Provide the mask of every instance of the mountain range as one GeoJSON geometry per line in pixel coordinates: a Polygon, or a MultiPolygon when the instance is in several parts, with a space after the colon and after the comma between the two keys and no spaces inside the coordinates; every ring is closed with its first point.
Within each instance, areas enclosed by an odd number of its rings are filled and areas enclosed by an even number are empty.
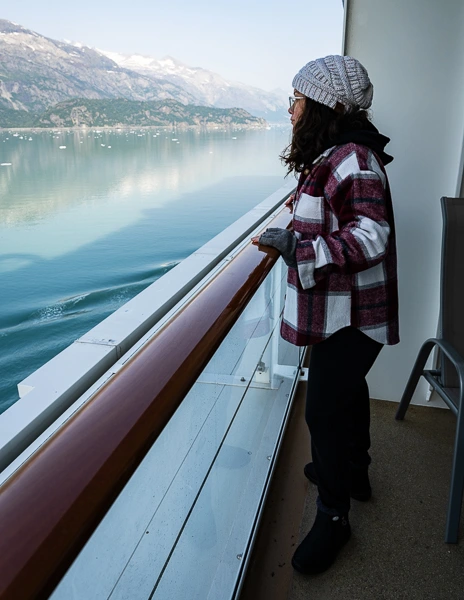
{"type": "Polygon", "coordinates": [[[29,125],[35,127],[73,127],[85,125],[90,127],[147,126],[168,126],[181,127],[196,126],[209,127],[217,125],[227,126],[258,127],[265,127],[268,123],[263,119],[252,116],[245,110],[236,108],[228,109],[222,109],[214,107],[191,105],[185,105],[177,101],[168,99],[160,101],[141,102],[122,99],[90,100],[84,99],[74,99],[59,103],[50,108],[29,125]]]}
{"type": "Polygon", "coordinates": [[[156,79],[161,78],[179,87],[192,96],[198,104],[209,105],[219,108],[241,107],[254,115],[271,120],[288,120],[287,106],[288,94],[282,90],[276,90],[269,92],[237,82],[231,82],[215,73],[199,67],[191,67],[169,56],[159,59],[136,54],[132,55],[126,55],[113,52],[99,51],[104,55],[113,60],[122,68],[126,68],[151,78],[156,79]]]}
{"type": "Polygon", "coordinates": [[[53,106],[73,99],[96,100],[123,99],[139,103],[174,100],[184,105],[199,105],[217,108],[239,108],[270,121],[282,121],[287,119],[285,93],[281,91],[268,92],[242,84],[228,81],[217,74],[198,67],[191,67],[171,57],[160,59],[138,55],[126,55],[90,48],[78,43],[54,40],[6,20],[0,20],[0,118],[25,122],[30,122],[33,114],[37,119],[53,106]]]}

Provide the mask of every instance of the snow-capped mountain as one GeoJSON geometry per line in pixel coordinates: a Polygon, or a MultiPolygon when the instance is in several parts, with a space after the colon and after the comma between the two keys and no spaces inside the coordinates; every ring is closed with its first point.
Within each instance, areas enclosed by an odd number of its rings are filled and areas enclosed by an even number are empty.
{"type": "Polygon", "coordinates": [[[121,67],[131,70],[156,80],[161,79],[168,81],[181,88],[187,93],[195,97],[198,103],[223,108],[238,107],[243,108],[253,114],[272,120],[289,119],[286,112],[287,104],[287,93],[281,90],[266,92],[260,89],[237,82],[228,81],[218,74],[202,68],[189,66],[184,63],[169,56],[159,59],[137,54],[129,55],[99,50],[105,56],[109,58],[121,67]]]}
{"type": "Polygon", "coordinates": [[[228,81],[217,74],[197,67],[190,67],[170,57],[158,60],[154,58],[137,55],[127,56],[112,52],[105,52],[76,43],[51,39],[6,20],[0,20],[0,109],[40,113],[53,105],[73,98],[96,99],[119,98],[138,101],[149,101],[173,99],[185,104],[205,105],[220,108],[242,108],[254,115],[275,121],[285,119],[285,105],[284,94],[268,92],[242,84],[228,81]]]}
{"type": "Polygon", "coordinates": [[[78,46],[48,38],[14,23],[0,19],[0,106],[11,109],[29,111],[41,111],[56,103],[75,97],[94,99],[112,98],[117,97],[141,101],[150,100],[175,99],[186,104],[196,100],[176,85],[161,78],[155,80],[119,66],[101,53],[82,45],[78,46]]]}

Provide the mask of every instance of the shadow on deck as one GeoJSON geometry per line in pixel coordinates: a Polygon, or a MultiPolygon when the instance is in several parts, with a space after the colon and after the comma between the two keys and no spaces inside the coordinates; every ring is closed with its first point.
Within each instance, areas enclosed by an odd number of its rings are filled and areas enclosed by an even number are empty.
{"type": "Polygon", "coordinates": [[[393,420],[398,404],[374,399],[371,403],[372,464],[370,474],[374,497],[366,504],[353,500],[350,516],[353,534],[332,568],[322,575],[306,577],[294,572],[290,563],[294,549],[310,528],[314,519],[317,488],[306,480],[303,474],[303,467],[309,456],[309,437],[304,420],[304,404],[305,386],[301,385],[294,403],[293,411],[274,477],[240,600],[394,600],[464,600],[464,528],[461,523],[460,544],[450,545],[444,543],[445,526],[456,420],[451,411],[438,408],[411,406],[403,423],[393,420]]]}

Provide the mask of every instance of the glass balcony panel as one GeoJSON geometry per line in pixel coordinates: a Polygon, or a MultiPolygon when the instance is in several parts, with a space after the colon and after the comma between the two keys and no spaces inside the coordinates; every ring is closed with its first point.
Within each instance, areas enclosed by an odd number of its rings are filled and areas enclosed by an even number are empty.
{"type": "MultiPolygon", "coordinates": [[[[257,509],[264,491],[280,431],[287,411],[292,380],[280,378],[278,387],[271,389],[249,387],[242,401],[232,424],[167,566],[152,598],[163,600],[170,598],[182,598],[220,600],[232,597],[255,521],[257,509]]],[[[266,349],[270,348],[274,337],[280,334],[276,329],[266,349]]],[[[291,348],[288,353],[297,358],[296,348],[291,348]]]]}
{"type": "Polygon", "coordinates": [[[121,494],[51,596],[55,600],[118,598],[225,598],[223,586],[234,587],[242,562],[237,556],[245,553],[287,408],[299,358],[299,349],[286,343],[280,336],[280,315],[283,304],[285,269],[279,261],[264,282],[121,494]]]}
{"type": "Polygon", "coordinates": [[[271,332],[280,319],[280,314],[283,303],[284,284],[287,270],[282,268],[283,262],[279,261],[249,303],[245,310],[205,369],[200,379],[204,380],[208,377],[215,381],[234,383],[244,377],[247,381],[251,378],[257,363],[255,359],[262,353],[271,332]]]}

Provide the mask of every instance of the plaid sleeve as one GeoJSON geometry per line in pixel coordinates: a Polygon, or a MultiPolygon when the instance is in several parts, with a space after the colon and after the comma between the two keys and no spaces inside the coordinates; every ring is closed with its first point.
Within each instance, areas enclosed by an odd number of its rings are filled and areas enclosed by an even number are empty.
{"type": "Polygon", "coordinates": [[[387,220],[385,181],[383,174],[368,170],[356,170],[340,180],[339,173],[335,172],[333,177],[337,179],[336,184],[328,187],[334,191],[326,197],[333,212],[338,220],[338,230],[326,235],[317,235],[314,239],[297,242],[296,256],[299,277],[303,288],[308,289],[315,286],[317,282],[332,272],[337,271],[341,273],[352,274],[366,270],[381,262],[386,255],[390,230],[387,220]]]}

